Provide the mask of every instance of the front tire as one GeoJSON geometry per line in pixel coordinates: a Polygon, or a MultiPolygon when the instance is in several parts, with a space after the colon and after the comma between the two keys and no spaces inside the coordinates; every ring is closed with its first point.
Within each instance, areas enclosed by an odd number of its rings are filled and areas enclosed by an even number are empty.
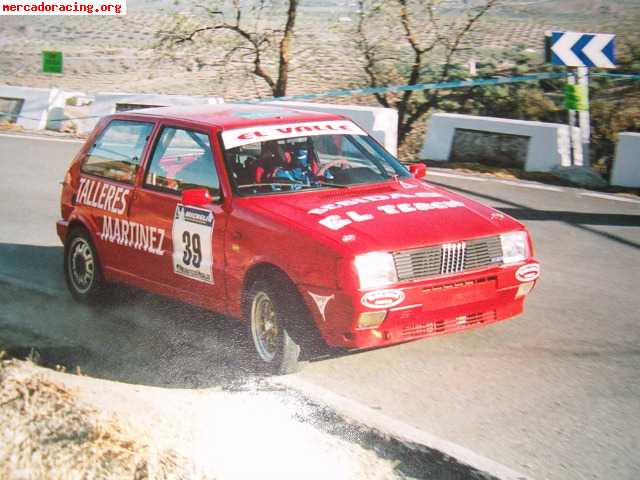
{"type": "Polygon", "coordinates": [[[277,282],[268,282],[259,279],[251,287],[247,296],[246,316],[247,316],[250,337],[259,361],[270,373],[281,374],[293,373],[299,370],[300,347],[294,341],[289,334],[286,327],[288,321],[292,319],[292,310],[287,307],[287,303],[283,297],[284,288],[278,288],[277,282]]]}
{"type": "Polygon", "coordinates": [[[96,301],[104,291],[105,285],[101,272],[97,254],[89,235],[83,228],[77,228],[71,231],[65,243],[64,258],[64,267],[65,279],[69,290],[73,298],[78,301],[84,303],[91,303],[96,301]]]}

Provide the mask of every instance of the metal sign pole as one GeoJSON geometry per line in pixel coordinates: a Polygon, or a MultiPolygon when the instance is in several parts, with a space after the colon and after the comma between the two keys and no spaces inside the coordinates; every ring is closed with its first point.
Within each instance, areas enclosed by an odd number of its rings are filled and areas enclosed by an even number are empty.
{"type": "Polygon", "coordinates": [[[587,67],[578,67],[577,78],[578,85],[583,88],[583,93],[586,97],[582,103],[586,105],[586,109],[582,108],[578,111],[581,142],[582,151],[583,165],[587,167],[591,167],[590,154],[590,142],[591,130],[590,126],[589,85],[589,71],[587,67]]]}
{"type": "MultiPolygon", "coordinates": [[[[576,125],[576,112],[572,109],[568,109],[568,125],[570,160],[571,166],[577,165],[578,163],[574,134],[574,130],[576,125]]],[[[573,68],[570,68],[570,73],[567,78],[567,83],[570,85],[576,85],[576,77],[573,72],[573,68]]]]}

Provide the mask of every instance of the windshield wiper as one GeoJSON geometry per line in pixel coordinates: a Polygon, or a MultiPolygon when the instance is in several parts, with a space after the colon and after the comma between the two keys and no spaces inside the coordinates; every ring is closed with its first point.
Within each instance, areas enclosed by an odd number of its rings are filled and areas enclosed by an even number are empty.
{"type": "Polygon", "coordinates": [[[350,185],[332,183],[323,181],[315,181],[311,184],[299,183],[270,182],[261,183],[257,183],[238,185],[237,189],[250,188],[269,187],[273,186],[280,187],[290,187],[292,190],[294,187],[301,188],[311,188],[319,186],[333,187],[338,188],[348,188],[350,185]]]}
{"type": "Polygon", "coordinates": [[[343,184],[339,184],[323,181],[321,181],[317,180],[312,183],[314,184],[324,186],[340,188],[349,188],[349,185],[343,184]]]}
{"type": "Polygon", "coordinates": [[[258,183],[238,185],[238,188],[251,188],[255,187],[274,186],[282,186],[289,187],[300,186],[304,186],[304,184],[298,183],[293,183],[271,182],[266,182],[264,183],[258,183]]]}

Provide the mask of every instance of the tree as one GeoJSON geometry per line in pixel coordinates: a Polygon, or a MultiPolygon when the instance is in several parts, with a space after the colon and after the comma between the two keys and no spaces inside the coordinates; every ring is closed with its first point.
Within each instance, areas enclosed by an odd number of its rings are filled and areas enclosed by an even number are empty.
{"type": "MultiPolygon", "coordinates": [[[[275,97],[285,96],[289,78],[289,67],[294,30],[299,0],[289,0],[285,2],[286,16],[283,28],[275,28],[268,24],[278,6],[270,4],[268,8],[264,0],[258,2],[250,7],[243,8],[239,0],[232,0],[230,5],[225,2],[216,7],[201,7],[206,13],[206,20],[204,24],[184,15],[177,15],[168,28],[162,28],[155,34],[159,40],[158,46],[173,49],[185,44],[194,42],[202,37],[222,32],[230,32],[240,41],[226,51],[222,63],[226,63],[236,54],[242,55],[244,59],[250,57],[251,73],[264,82],[275,97]],[[275,71],[266,64],[265,59],[274,53],[277,58],[275,71]],[[265,13],[269,14],[265,20],[265,13]]],[[[216,64],[199,61],[199,67],[216,64]]],[[[205,42],[213,38],[204,38],[205,42]]]]}
{"type": "MultiPolygon", "coordinates": [[[[413,85],[425,82],[441,82],[464,78],[465,71],[455,64],[457,54],[464,49],[464,40],[487,12],[497,4],[499,0],[477,0],[475,6],[467,7],[462,15],[442,15],[439,0],[359,0],[359,12],[356,30],[357,46],[363,58],[365,76],[370,87],[377,87],[396,84],[413,85]]],[[[409,90],[399,93],[375,93],[375,98],[380,105],[397,109],[399,118],[398,133],[398,144],[402,145],[416,124],[431,110],[439,106],[446,100],[455,97],[461,102],[469,99],[472,93],[431,90],[417,91],[409,90]]]]}

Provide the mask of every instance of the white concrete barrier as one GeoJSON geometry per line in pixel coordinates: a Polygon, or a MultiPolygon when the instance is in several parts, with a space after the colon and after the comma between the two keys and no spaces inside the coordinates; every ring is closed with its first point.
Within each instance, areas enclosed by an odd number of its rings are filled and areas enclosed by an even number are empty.
{"type": "Polygon", "coordinates": [[[640,133],[632,133],[626,132],[621,134],[620,132],[610,181],[611,185],[630,187],[640,187],[640,133]]]}
{"type": "Polygon", "coordinates": [[[525,165],[525,171],[551,171],[554,167],[571,165],[569,134],[569,129],[567,125],[506,119],[455,114],[437,113],[432,116],[429,122],[425,142],[420,153],[421,160],[449,161],[456,129],[462,129],[483,132],[522,136],[529,138],[528,148],[525,165]]]}
{"type": "Polygon", "coordinates": [[[397,157],[398,121],[398,112],[394,109],[379,107],[369,107],[348,105],[328,104],[286,101],[277,101],[264,104],[283,106],[302,110],[315,111],[325,113],[339,114],[351,119],[366,131],[385,147],[385,149],[397,157]]]}
{"type": "Polygon", "coordinates": [[[82,119],[76,122],[79,133],[86,133],[91,131],[100,118],[106,115],[112,114],[120,110],[119,107],[126,107],[135,106],[141,108],[147,107],[174,106],[205,104],[217,104],[224,103],[224,100],[220,97],[188,96],[178,95],[136,94],[112,93],[102,93],[96,95],[89,111],[88,118],[82,119]]]}
{"type": "Polygon", "coordinates": [[[77,123],[69,116],[65,114],[65,110],[68,99],[73,97],[78,98],[88,98],[90,102],[93,99],[82,92],[74,91],[65,91],[57,89],[53,91],[50,99],[45,128],[49,130],[54,130],[58,131],[70,123],[77,123]]]}
{"type": "Polygon", "coordinates": [[[57,89],[35,88],[4,85],[0,87],[0,98],[7,100],[2,102],[5,105],[9,104],[11,100],[22,101],[22,106],[15,121],[16,124],[26,129],[34,130],[46,128],[50,109],[55,100],[60,96],[60,91],[57,89]]]}

